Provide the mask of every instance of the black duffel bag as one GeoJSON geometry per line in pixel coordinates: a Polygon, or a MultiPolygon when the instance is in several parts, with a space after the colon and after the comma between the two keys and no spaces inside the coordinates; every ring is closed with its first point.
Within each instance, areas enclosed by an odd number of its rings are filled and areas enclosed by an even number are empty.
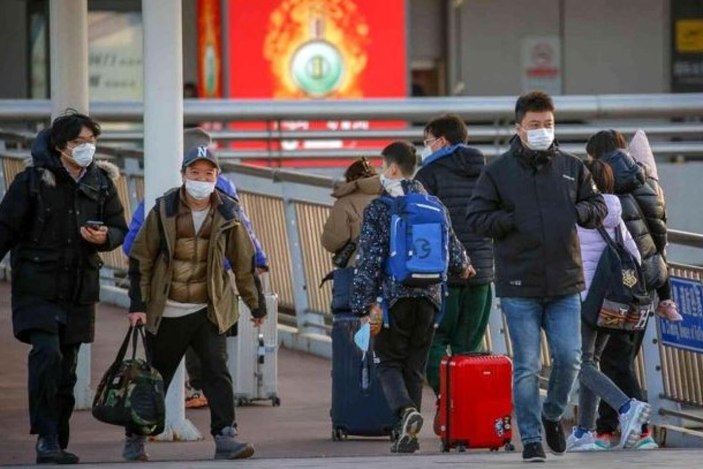
{"type": "Polygon", "coordinates": [[[104,375],[98,386],[92,407],[92,414],[98,421],[124,427],[131,433],[147,436],[160,434],[164,429],[165,416],[164,389],[163,379],[158,371],[150,365],[150,360],[135,357],[140,337],[146,353],[146,344],[143,325],[130,326],[113,363],[104,375]],[[132,351],[131,359],[124,359],[131,337],[132,351]]]}

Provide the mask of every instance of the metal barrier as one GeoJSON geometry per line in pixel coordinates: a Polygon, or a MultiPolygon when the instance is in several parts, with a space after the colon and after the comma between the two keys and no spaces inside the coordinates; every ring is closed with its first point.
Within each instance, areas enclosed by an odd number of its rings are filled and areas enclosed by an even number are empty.
{"type": "MultiPolygon", "coordinates": [[[[282,160],[357,157],[359,149],[346,149],[303,145],[302,141],[329,140],[368,140],[372,142],[368,152],[376,155],[386,141],[394,139],[422,140],[422,128],[410,123],[423,122],[444,113],[457,113],[469,123],[469,134],[473,145],[490,157],[504,152],[514,131],[513,124],[515,97],[502,96],[498,97],[455,97],[311,101],[295,100],[184,100],[184,119],[188,122],[206,122],[224,130],[213,130],[213,139],[218,142],[246,142],[249,147],[223,148],[220,153],[223,158],[240,159],[266,159],[274,166],[282,160]],[[249,124],[238,129],[230,126],[232,122],[256,122],[260,124],[254,130],[249,124]],[[322,121],[327,124],[323,130],[310,130],[309,121],[322,121]]],[[[648,132],[655,155],[703,159],[703,112],[699,103],[703,101],[702,93],[679,94],[554,96],[557,113],[557,134],[565,150],[577,154],[585,152],[583,143],[588,136],[605,127],[615,127],[628,135],[641,128],[648,132]]],[[[31,132],[48,121],[51,107],[49,100],[0,100],[0,123],[27,125],[31,132]]],[[[102,121],[142,123],[144,105],[140,102],[95,102],[90,105],[92,115],[102,121]]],[[[143,134],[135,131],[123,132],[107,131],[103,140],[141,145],[143,134]]]]}

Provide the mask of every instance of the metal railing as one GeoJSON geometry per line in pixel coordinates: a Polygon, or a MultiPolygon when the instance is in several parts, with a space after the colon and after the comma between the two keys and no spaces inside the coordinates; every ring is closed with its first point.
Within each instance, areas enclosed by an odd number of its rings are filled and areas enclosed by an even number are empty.
{"type": "MultiPolygon", "coordinates": [[[[490,157],[505,152],[509,140],[514,133],[513,120],[515,97],[456,97],[311,101],[291,100],[184,100],[184,121],[214,123],[212,134],[215,141],[226,144],[220,153],[223,158],[268,160],[273,167],[282,160],[350,158],[364,152],[376,155],[386,141],[402,139],[420,142],[423,128],[411,123],[424,122],[444,113],[457,113],[468,122],[471,143],[490,157]],[[365,147],[317,149],[299,143],[320,140],[366,142],[365,147]],[[324,122],[322,130],[307,127],[310,121],[324,122]],[[249,125],[236,127],[241,122],[259,122],[255,130],[249,125]],[[239,144],[234,149],[229,143],[239,144]]],[[[604,127],[614,127],[629,136],[641,127],[648,133],[656,156],[703,159],[703,108],[703,94],[681,94],[562,96],[554,97],[557,113],[557,135],[566,151],[583,155],[585,139],[604,127]]],[[[0,100],[0,121],[3,125],[18,124],[34,132],[38,125],[47,125],[51,107],[48,100],[0,100]]],[[[93,102],[90,113],[102,122],[124,122],[141,124],[144,110],[142,102],[93,102]]],[[[140,131],[107,131],[103,140],[140,145],[144,138],[140,131]]]]}

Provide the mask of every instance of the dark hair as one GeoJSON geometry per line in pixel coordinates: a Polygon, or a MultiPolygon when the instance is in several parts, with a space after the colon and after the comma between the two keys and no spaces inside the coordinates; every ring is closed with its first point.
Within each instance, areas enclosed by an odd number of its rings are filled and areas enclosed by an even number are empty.
{"type": "Polygon", "coordinates": [[[381,153],[387,166],[393,163],[398,165],[404,177],[409,178],[413,176],[417,163],[416,149],[412,144],[406,141],[395,141],[384,148],[381,153]]]}
{"type": "Polygon", "coordinates": [[[593,159],[586,162],[585,164],[587,168],[591,173],[594,181],[599,190],[603,193],[613,193],[615,181],[613,172],[610,165],[598,159],[593,159]]]}
{"type": "Polygon", "coordinates": [[[549,111],[554,112],[555,108],[551,97],[547,94],[541,91],[534,91],[521,95],[518,99],[515,106],[515,115],[516,123],[521,123],[527,112],[542,112],[549,111]]]}
{"type": "Polygon", "coordinates": [[[198,96],[198,90],[197,85],[193,82],[187,82],[182,86],[184,86],[183,90],[184,98],[197,98],[198,96]]]}
{"type": "Polygon", "coordinates": [[[463,120],[457,114],[447,114],[431,120],[425,127],[423,132],[426,134],[431,133],[435,138],[444,137],[450,144],[454,145],[468,142],[468,134],[466,126],[463,120]]]}
{"type": "Polygon", "coordinates": [[[52,149],[64,150],[68,142],[77,138],[80,134],[83,127],[89,128],[96,138],[101,134],[101,126],[87,115],[80,113],[74,109],[68,108],[63,114],[55,119],[52,123],[50,131],[50,145],[52,149]]]}
{"type": "Polygon", "coordinates": [[[586,146],[586,152],[592,157],[597,159],[607,155],[619,149],[623,149],[627,148],[627,142],[623,134],[612,129],[597,132],[588,139],[586,146]]]}
{"type": "Polygon", "coordinates": [[[353,162],[345,171],[344,175],[346,182],[351,182],[363,178],[371,177],[377,174],[373,167],[370,164],[366,157],[361,157],[353,162]]]}

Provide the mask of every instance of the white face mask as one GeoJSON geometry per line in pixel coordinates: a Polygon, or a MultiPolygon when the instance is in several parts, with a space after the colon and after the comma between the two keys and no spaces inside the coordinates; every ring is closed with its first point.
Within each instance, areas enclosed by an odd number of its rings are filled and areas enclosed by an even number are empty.
{"type": "Polygon", "coordinates": [[[92,163],[94,155],[96,150],[96,146],[91,143],[84,143],[74,147],[71,151],[71,157],[75,163],[84,168],[88,166],[92,163]]]}
{"type": "Polygon", "coordinates": [[[386,192],[388,192],[391,196],[396,197],[404,195],[404,191],[401,183],[403,179],[390,179],[381,173],[380,177],[380,181],[386,192]]]}
{"type": "Polygon", "coordinates": [[[527,145],[531,150],[538,151],[543,151],[549,149],[554,140],[554,128],[541,128],[537,129],[526,130],[527,138],[527,145]]]}
{"type": "Polygon", "coordinates": [[[427,145],[426,144],[421,152],[421,158],[423,161],[433,154],[434,153],[430,146],[427,145]]]}
{"type": "Polygon", "coordinates": [[[208,198],[213,192],[216,186],[216,182],[198,181],[187,179],[185,181],[185,188],[188,194],[197,200],[203,200],[208,198]]]}

